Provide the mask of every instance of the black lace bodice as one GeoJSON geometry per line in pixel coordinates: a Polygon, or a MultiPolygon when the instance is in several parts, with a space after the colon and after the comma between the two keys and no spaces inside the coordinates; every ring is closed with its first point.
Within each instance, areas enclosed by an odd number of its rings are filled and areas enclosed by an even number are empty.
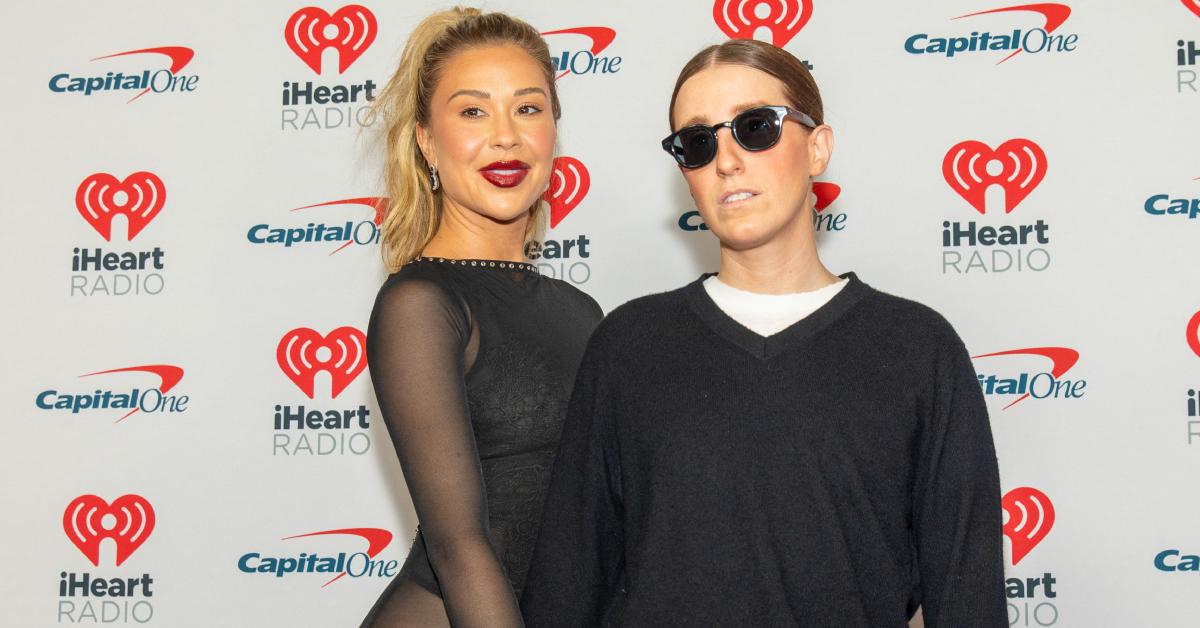
{"type": "MultiPolygon", "coordinates": [[[[456,573],[436,572],[429,560],[429,548],[453,543],[483,529],[518,599],[521,593],[536,538],[549,478],[574,378],[588,338],[602,314],[595,301],[566,282],[540,276],[528,266],[486,261],[456,261],[419,258],[388,278],[380,290],[370,321],[367,341],[368,362],[383,417],[401,463],[420,523],[413,547],[396,580],[409,579],[452,602],[444,590],[454,586],[456,573]]],[[[495,571],[495,565],[477,564],[466,569],[495,571]]],[[[466,593],[477,599],[479,590],[466,593]]]]}

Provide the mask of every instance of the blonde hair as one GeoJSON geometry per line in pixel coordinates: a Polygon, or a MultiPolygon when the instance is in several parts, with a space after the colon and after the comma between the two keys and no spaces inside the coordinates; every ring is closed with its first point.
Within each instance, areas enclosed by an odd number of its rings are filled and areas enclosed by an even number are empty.
{"type": "MultiPolygon", "coordinates": [[[[445,64],[455,55],[467,49],[488,45],[512,44],[526,51],[542,69],[548,85],[553,116],[556,121],[560,116],[560,105],[554,82],[554,72],[548,47],[538,31],[527,23],[500,12],[484,13],[474,8],[457,7],[429,15],[413,30],[406,44],[398,67],[372,107],[375,114],[385,121],[383,134],[386,140],[385,186],[390,199],[382,225],[382,253],[389,272],[394,272],[417,256],[437,232],[442,214],[441,195],[433,190],[427,163],[417,143],[416,126],[428,124],[431,98],[445,64]]],[[[530,207],[526,238],[535,238],[545,214],[544,204],[540,198],[530,207]]]]}

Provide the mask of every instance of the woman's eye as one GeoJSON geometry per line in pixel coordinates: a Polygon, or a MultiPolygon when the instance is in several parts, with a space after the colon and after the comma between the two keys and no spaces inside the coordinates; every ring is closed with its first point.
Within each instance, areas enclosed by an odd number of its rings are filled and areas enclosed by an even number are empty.
{"type": "Polygon", "coordinates": [[[539,113],[543,110],[539,107],[534,105],[523,105],[518,108],[518,113],[525,115],[530,115],[539,113]]]}
{"type": "Polygon", "coordinates": [[[462,111],[461,115],[465,117],[472,118],[482,117],[484,114],[483,110],[477,107],[469,107],[462,111]]]}

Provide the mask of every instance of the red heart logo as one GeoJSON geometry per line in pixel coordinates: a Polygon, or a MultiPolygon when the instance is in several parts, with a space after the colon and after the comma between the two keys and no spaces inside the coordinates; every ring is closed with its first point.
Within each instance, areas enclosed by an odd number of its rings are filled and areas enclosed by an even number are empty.
{"type": "Polygon", "coordinates": [[[1200,358],[1200,311],[1197,311],[1188,322],[1186,330],[1187,343],[1190,349],[1200,358]]]}
{"type": "Polygon", "coordinates": [[[547,191],[543,194],[543,198],[550,206],[550,227],[554,229],[586,196],[590,188],[590,175],[585,165],[577,159],[569,156],[563,156],[554,159],[554,166],[547,191]]]}
{"type": "Polygon", "coordinates": [[[1009,517],[1003,528],[1003,532],[1010,540],[1012,548],[1012,562],[1014,566],[1018,563],[1048,535],[1054,524],[1055,512],[1050,500],[1043,492],[1031,487],[1020,487],[1007,492],[1002,499],[1002,507],[1009,517]]]}
{"type": "Polygon", "coordinates": [[[111,224],[114,214],[124,214],[127,219],[127,239],[132,240],[155,218],[164,205],[166,196],[165,185],[157,175],[144,171],[132,173],[123,182],[106,173],[97,173],[85,178],[76,190],[76,207],[83,218],[107,241],[111,241],[111,224]],[[124,200],[118,202],[117,193],[124,195],[124,200]]]}
{"type": "Polygon", "coordinates": [[[297,328],[286,333],[281,339],[277,347],[277,362],[287,377],[293,381],[310,399],[314,398],[315,377],[318,372],[325,371],[330,374],[332,383],[331,397],[335,398],[366,368],[365,334],[354,327],[345,326],[333,330],[324,337],[311,328],[297,328]],[[321,359],[317,354],[321,348],[328,349],[328,357],[321,359]]]}
{"type": "Polygon", "coordinates": [[[289,48],[317,74],[321,74],[321,58],[324,49],[331,47],[338,51],[339,75],[356,61],[375,39],[377,30],[376,18],[370,10],[360,5],[346,5],[331,15],[317,7],[304,7],[292,14],[285,27],[284,37],[289,48]],[[332,34],[327,32],[331,26],[335,29],[332,34]]]}
{"type": "Polygon", "coordinates": [[[840,194],[841,188],[837,184],[826,182],[814,182],[812,185],[814,194],[816,198],[814,208],[818,213],[822,211],[836,200],[840,194]]]}
{"type": "Polygon", "coordinates": [[[72,542],[94,566],[99,566],[101,540],[112,539],[116,546],[116,567],[120,565],[147,540],[155,525],[155,513],[149,502],[139,495],[128,494],[115,499],[111,505],[96,495],[87,494],[77,497],[67,506],[63,516],[64,531],[72,542]],[[106,515],[112,515],[115,520],[112,525],[106,528],[103,520],[106,515]]]}
{"type": "Polygon", "coordinates": [[[771,32],[772,44],[782,49],[807,23],[811,18],[813,9],[812,0],[716,0],[713,7],[714,20],[720,29],[731,39],[753,39],[757,28],[766,27],[771,32]],[[760,17],[759,9],[763,7],[767,8],[760,17]]]}
{"type": "Polygon", "coordinates": [[[1182,4],[1189,10],[1193,13],[1198,17],[1200,17],[1200,0],[1182,0],[1182,4]]]}
{"type": "Polygon", "coordinates": [[[987,189],[994,184],[1000,185],[1005,191],[1005,212],[1009,213],[1040,184],[1046,173],[1047,167],[1046,155],[1036,143],[1026,139],[1010,139],[994,150],[981,142],[969,139],[953,146],[946,154],[943,163],[943,175],[949,186],[981,214],[986,214],[985,199],[987,189]]]}

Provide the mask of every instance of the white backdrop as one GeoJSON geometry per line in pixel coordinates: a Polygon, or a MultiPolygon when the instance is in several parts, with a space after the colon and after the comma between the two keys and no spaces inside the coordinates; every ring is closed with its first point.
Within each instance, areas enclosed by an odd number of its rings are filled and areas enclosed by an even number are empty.
{"type": "MultiPolygon", "coordinates": [[[[0,460],[5,511],[0,559],[13,571],[0,611],[3,626],[110,623],[167,626],[355,626],[404,556],[417,523],[357,349],[383,269],[373,234],[372,198],[381,195],[376,144],[352,122],[391,74],[409,30],[439,3],[363,1],[364,10],[288,1],[30,3],[4,6],[1,187],[5,370],[0,382],[8,446],[0,460]],[[288,42],[286,24],[322,13],[351,16],[342,56],[324,39],[288,42]],[[355,97],[355,102],[285,104],[284,85],[310,83],[355,97]],[[311,425],[277,426],[275,414],[313,413],[311,425]]],[[[543,272],[575,281],[609,310],[632,297],[679,286],[716,267],[716,241],[698,226],[684,182],[657,142],[667,133],[666,106],[678,69],[698,48],[733,35],[773,39],[813,66],[838,143],[822,194],[821,255],[835,272],[853,271],[876,288],[928,303],[950,318],[972,351],[989,399],[1005,497],[1010,619],[1014,626],[1171,626],[1192,624],[1200,608],[1200,509],[1193,492],[1200,475],[1200,415],[1190,391],[1200,388],[1200,246],[1200,180],[1197,60],[1188,53],[1200,46],[1200,2],[1091,0],[1023,6],[978,0],[901,3],[780,0],[785,28],[720,27],[711,2],[491,2],[547,31],[553,54],[575,68],[561,77],[560,153],[576,159],[546,250],[574,241],[568,258],[540,257],[543,272]],[[962,231],[972,222],[985,241],[992,228],[1002,243],[943,246],[943,224],[962,231]],[[1015,29],[1027,50],[971,49],[1006,46],[1015,29]],[[1018,400],[1022,379],[1036,396],[1018,400]]],[[[728,2],[753,17],[757,2],[728,2]]]]}

